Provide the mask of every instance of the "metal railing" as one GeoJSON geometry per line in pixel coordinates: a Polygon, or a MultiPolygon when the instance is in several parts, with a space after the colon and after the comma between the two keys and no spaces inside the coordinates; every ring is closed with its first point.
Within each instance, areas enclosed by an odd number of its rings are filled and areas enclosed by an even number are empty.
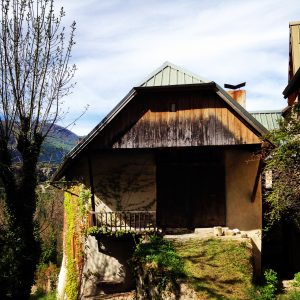
{"type": "Polygon", "coordinates": [[[108,230],[112,231],[116,231],[120,230],[141,232],[148,231],[157,231],[158,229],[156,225],[156,211],[124,211],[102,212],[97,212],[89,211],[89,222],[90,226],[104,227],[108,230]]]}

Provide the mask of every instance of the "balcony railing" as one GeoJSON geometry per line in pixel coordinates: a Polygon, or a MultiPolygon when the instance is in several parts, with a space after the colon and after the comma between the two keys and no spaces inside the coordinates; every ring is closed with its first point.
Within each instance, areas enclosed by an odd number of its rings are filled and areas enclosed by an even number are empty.
{"type": "Polygon", "coordinates": [[[113,231],[123,230],[128,231],[142,232],[149,231],[158,231],[156,224],[156,211],[125,211],[103,212],[95,212],[91,211],[89,215],[89,222],[90,226],[104,227],[108,230],[113,231]]]}

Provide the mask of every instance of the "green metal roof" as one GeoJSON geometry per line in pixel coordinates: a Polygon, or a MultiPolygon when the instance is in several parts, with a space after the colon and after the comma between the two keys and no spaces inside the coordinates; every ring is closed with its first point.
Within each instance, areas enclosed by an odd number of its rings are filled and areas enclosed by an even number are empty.
{"type": "Polygon", "coordinates": [[[174,85],[191,84],[207,83],[211,81],[198,76],[194,74],[189,71],[175,65],[167,61],[165,63],[149,75],[139,86],[145,87],[162,86],[174,85]]]}
{"type": "Polygon", "coordinates": [[[268,111],[254,111],[250,112],[251,115],[266,128],[269,130],[278,129],[279,127],[279,121],[282,120],[282,112],[279,110],[272,110],[268,111]]]}

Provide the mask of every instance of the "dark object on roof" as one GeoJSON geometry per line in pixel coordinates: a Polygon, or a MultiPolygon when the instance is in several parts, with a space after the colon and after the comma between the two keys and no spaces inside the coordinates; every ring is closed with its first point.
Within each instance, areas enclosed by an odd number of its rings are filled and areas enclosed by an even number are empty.
{"type": "Polygon", "coordinates": [[[233,89],[234,90],[245,86],[246,84],[246,82],[242,82],[244,83],[241,83],[237,85],[224,84],[225,89],[226,88],[233,89]]]}

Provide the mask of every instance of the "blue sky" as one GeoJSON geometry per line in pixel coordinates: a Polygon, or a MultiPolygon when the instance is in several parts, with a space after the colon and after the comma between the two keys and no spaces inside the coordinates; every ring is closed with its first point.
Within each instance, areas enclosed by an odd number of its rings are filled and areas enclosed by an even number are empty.
{"type": "Polygon", "coordinates": [[[86,135],[127,93],[132,87],[137,85],[149,74],[167,60],[198,75],[216,82],[221,86],[225,83],[236,84],[246,81],[247,99],[247,110],[282,109],[286,104],[282,92],[287,83],[289,22],[300,20],[300,0],[160,0],[59,0],[55,2],[56,8],[63,6],[66,12],[64,23],[68,26],[74,19],[77,23],[76,42],[71,61],[79,67],[75,77],[77,84],[72,94],[65,98],[65,110],[70,111],[61,124],[65,126],[79,115],[88,103],[89,108],[85,115],[70,129],[80,135],[86,135]]]}

